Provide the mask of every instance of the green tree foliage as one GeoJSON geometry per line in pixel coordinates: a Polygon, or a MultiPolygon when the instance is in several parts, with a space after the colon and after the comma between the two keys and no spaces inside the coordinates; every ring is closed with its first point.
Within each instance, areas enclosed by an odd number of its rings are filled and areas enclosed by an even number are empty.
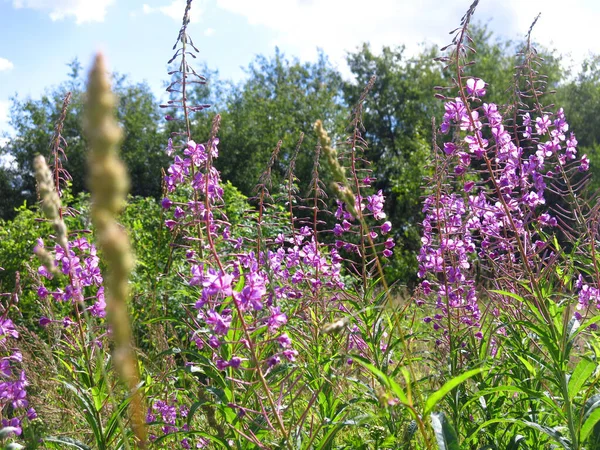
{"type": "MultiPolygon", "coordinates": [[[[73,61],[69,66],[71,70],[67,81],[50,89],[39,99],[21,99],[16,95],[12,100],[10,123],[16,132],[1,149],[2,159],[13,163],[1,169],[0,181],[18,195],[13,201],[1,202],[0,217],[8,218],[14,217],[14,207],[26,201],[31,205],[36,201],[35,180],[33,174],[32,164],[35,154],[41,154],[48,157],[50,152],[49,146],[54,130],[54,125],[60,114],[63,99],[68,91],[72,92],[72,100],[67,113],[62,134],[67,143],[65,167],[72,177],[72,189],[74,196],[85,190],[86,156],[86,143],[81,131],[81,116],[84,87],[81,66],[78,61],[73,61]]],[[[132,194],[159,197],[161,190],[159,173],[161,168],[167,161],[164,152],[162,134],[159,128],[159,116],[156,99],[145,83],[131,83],[126,77],[115,75],[115,90],[119,97],[118,118],[124,130],[123,156],[128,165],[132,181],[132,194]]]]}
{"type": "Polygon", "coordinates": [[[278,164],[274,168],[274,184],[284,174],[301,132],[305,133],[303,148],[298,160],[296,174],[301,181],[301,189],[305,191],[309,182],[316,137],[312,131],[315,120],[320,119],[330,126],[332,132],[340,131],[346,112],[341,103],[340,94],[342,83],[341,76],[331,65],[322,52],[315,63],[301,63],[296,60],[290,60],[277,50],[273,58],[259,56],[247,69],[248,79],[230,91],[222,116],[220,153],[217,164],[222,173],[223,179],[230,181],[245,195],[250,195],[269,159],[271,153],[279,140],[283,141],[278,164]]]}
{"type": "Polygon", "coordinates": [[[591,162],[592,181],[594,189],[598,189],[600,185],[600,117],[598,113],[600,109],[600,55],[594,55],[584,62],[578,75],[564,83],[557,91],[557,104],[563,106],[572,131],[575,132],[579,145],[579,153],[587,154],[591,162]]]}
{"type": "Polygon", "coordinates": [[[430,53],[421,54],[418,58],[410,59],[405,56],[403,47],[392,48],[384,47],[379,55],[375,53],[366,44],[355,53],[348,55],[348,64],[355,78],[353,82],[345,83],[343,91],[346,103],[351,105],[356,103],[369,79],[375,74],[375,83],[367,100],[363,118],[366,139],[369,144],[367,156],[374,164],[374,174],[377,179],[376,187],[383,190],[387,197],[386,210],[394,226],[400,244],[395,258],[395,277],[405,280],[412,278],[416,264],[415,254],[420,243],[417,225],[420,219],[420,186],[425,175],[430,143],[431,116],[438,115],[442,104],[433,98],[433,87],[442,83],[442,75],[438,65],[433,62],[430,53]]]}

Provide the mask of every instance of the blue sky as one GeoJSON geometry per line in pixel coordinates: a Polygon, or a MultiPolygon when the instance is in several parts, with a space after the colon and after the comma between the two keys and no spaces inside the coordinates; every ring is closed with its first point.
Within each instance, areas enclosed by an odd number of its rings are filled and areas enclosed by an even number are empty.
{"type": "MultiPolygon", "coordinates": [[[[315,59],[317,48],[322,48],[336,66],[345,71],[344,54],[368,40],[376,50],[383,45],[405,44],[409,53],[417,53],[423,44],[446,45],[449,39],[448,32],[456,26],[471,0],[193,0],[190,33],[201,52],[200,58],[207,62],[211,69],[218,69],[222,78],[241,80],[244,75],[243,69],[259,54],[272,54],[277,44],[288,56],[296,56],[303,60],[315,59]]],[[[180,25],[186,0],[0,0],[0,132],[9,132],[8,115],[9,100],[13,95],[39,97],[46,88],[64,81],[68,72],[67,63],[77,57],[87,69],[94,52],[100,49],[107,55],[112,70],[128,74],[133,81],[146,81],[159,96],[166,76],[166,63],[172,54],[172,47],[180,25]]],[[[600,53],[600,39],[595,38],[600,20],[600,2],[596,0],[573,0],[567,4],[557,0],[482,0],[476,15],[477,19],[488,24],[495,33],[506,38],[517,39],[523,36],[537,12],[543,13],[534,35],[539,42],[571,56],[570,60],[575,69],[588,52],[600,53]]]]}

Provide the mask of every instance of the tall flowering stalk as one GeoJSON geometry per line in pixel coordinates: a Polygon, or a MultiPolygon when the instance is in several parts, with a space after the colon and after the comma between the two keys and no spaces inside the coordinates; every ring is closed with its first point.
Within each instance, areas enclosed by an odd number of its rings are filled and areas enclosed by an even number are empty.
{"type": "Polygon", "coordinates": [[[98,54],[88,80],[86,115],[86,132],[90,146],[89,162],[92,199],[92,220],[96,228],[99,245],[104,255],[107,267],[106,288],[108,316],[112,329],[112,336],[115,346],[113,350],[114,365],[123,381],[127,386],[131,396],[130,411],[131,423],[139,448],[147,448],[147,434],[145,419],[144,397],[139,385],[140,379],[137,360],[133,344],[127,304],[129,293],[128,279],[133,266],[133,259],[127,235],[114,218],[123,208],[128,187],[128,179],[125,166],[118,157],[118,147],[121,137],[121,132],[114,118],[115,99],[112,93],[103,56],[98,54]]]}
{"type": "Polygon", "coordinates": [[[15,325],[9,316],[9,311],[17,311],[20,289],[20,277],[17,271],[14,292],[0,295],[8,300],[1,305],[0,328],[0,410],[1,427],[0,431],[4,437],[11,436],[21,436],[23,432],[23,426],[28,422],[38,417],[34,408],[30,407],[27,395],[27,388],[29,384],[23,364],[23,355],[15,345],[15,341],[19,339],[20,335],[15,325]]]}
{"type": "MultiPolygon", "coordinates": [[[[179,74],[181,78],[168,88],[182,93],[181,99],[169,104],[183,109],[184,133],[174,133],[173,138],[183,137],[184,142],[169,140],[168,151],[174,158],[165,178],[168,196],[161,202],[170,216],[164,224],[183,238],[178,245],[185,254],[190,273],[184,278],[193,297],[193,318],[190,322],[192,344],[207,360],[189,361],[191,366],[209,365],[226,375],[232,393],[228,408],[233,408],[241,414],[256,414],[278,431],[287,442],[288,430],[283,420],[280,406],[266,378],[274,369],[285,361],[293,362],[298,353],[292,346],[292,341],[283,331],[288,318],[282,309],[291,290],[278,280],[283,261],[269,251],[260,233],[252,249],[244,247],[244,240],[232,237],[229,223],[223,211],[223,191],[219,173],[213,165],[213,160],[218,157],[218,131],[220,116],[216,115],[208,142],[200,144],[190,139],[189,114],[198,110],[187,103],[188,78],[193,79],[195,74],[185,59],[187,45],[193,46],[187,32],[190,1],[188,3],[178,41],[182,45],[173,57],[181,59],[179,74]],[[254,409],[238,403],[237,398],[245,396],[244,392],[256,383],[262,388],[254,409]]],[[[268,172],[260,181],[258,194],[261,200],[257,227],[261,229],[266,199],[270,197],[270,176],[268,172]]],[[[204,411],[208,416],[215,413],[210,407],[204,411]]],[[[213,379],[206,382],[206,388],[218,381],[213,379]]],[[[218,429],[219,425],[209,421],[212,427],[218,429]]],[[[167,116],[167,120],[179,120],[171,116],[167,116]]],[[[237,433],[244,433],[241,428],[236,428],[237,433]]]]}
{"type": "MultiPolygon", "coordinates": [[[[524,330],[540,335],[539,342],[529,342],[525,346],[534,358],[544,358],[551,362],[549,375],[559,401],[558,411],[566,426],[571,448],[580,448],[580,435],[572,385],[568,383],[573,342],[582,314],[574,311],[572,302],[559,300],[560,289],[566,294],[573,288],[581,293],[578,308],[588,312],[594,290],[581,276],[574,285],[561,276],[575,261],[562,248],[573,236],[582,234],[593,255],[596,249],[590,238],[594,234],[583,222],[589,217],[583,212],[585,203],[577,199],[583,184],[580,174],[589,168],[587,156],[578,157],[576,136],[570,130],[562,108],[550,110],[540,103],[546,83],[533,67],[538,62],[531,46],[531,29],[514,84],[514,103],[507,108],[485,101],[488,87],[484,80],[466,74],[470,53],[468,27],[476,6],[476,0],[463,18],[445,57],[440,58],[452,74],[452,87],[437,89],[455,91],[453,96],[436,94],[445,101],[445,112],[439,130],[434,130],[434,183],[424,203],[423,244],[419,256],[419,275],[422,279],[419,302],[433,304],[437,314],[425,318],[439,333],[438,341],[446,344],[438,348],[450,358],[452,377],[476,361],[471,338],[485,339],[490,356],[498,356],[501,343],[524,330]],[[565,196],[571,200],[568,204],[552,199],[552,195],[565,196]],[[486,319],[480,308],[491,313],[486,319]],[[476,278],[475,266],[483,277],[476,278]]],[[[591,273],[597,273],[595,261],[591,273]]]]}

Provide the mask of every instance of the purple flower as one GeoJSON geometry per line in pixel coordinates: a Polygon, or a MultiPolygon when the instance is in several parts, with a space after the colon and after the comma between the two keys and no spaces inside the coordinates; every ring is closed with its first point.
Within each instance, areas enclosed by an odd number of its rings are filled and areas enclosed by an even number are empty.
{"type": "Polygon", "coordinates": [[[37,295],[42,299],[45,299],[49,293],[46,287],[42,285],[42,286],[39,287],[37,291],[37,295]]]}
{"type": "Polygon", "coordinates": [[[205,294],[210,296],[215,295],[221,294],[225,297],[228,297],[232,295],[232,286],[233,276],[226,274],[222,273],[218,273],[212,270],[209,270],[204,279],[202,283],[204,287],[205,294]]]}
{"type": "Polygon", "coordinates": [[[229,330],[230,325],[232,320],[231,316],[226,316],[222,315],[211,309],[207,313],[205,320],[207,324],[212,327],[214,333],[221,335],[225,335],[229,330]]]}
{"type": "Polygon", "coordinates": [[[279,364],[280,364],[281,360],[279,356],[274,356],[268,359],[268,366],[271,367],[273,367],[279,364]]]}
{"type": "Polygon", "coordinates": [[[580,165],[578,169],[580,172],[584,172],[589,170],[589,164],[590,162],[586,154],[581,157],[580,164],[580,165]]]}
{"type": "Polygon", "coordinates": [[[295,361],[296,357],[298,356],[298,352],[296,350],[292,349],[287,349],[282,352],[282,353],[285,358],[289,360],[287,361],[295,361]]]}
{"type": "Polygon", "coordinates": [[[466,84],[466,89],[469,95],[472,95],[476,97],[481,97],[485,96],[486,92],[485,88],[486,84],[482,79],[476,78],[468,78],[466,84]]]}
{"type": "Polygon", "coordinates": [[[175,219],[179,219],[178,220],[184,217],[185,216],[185,212],[181,207],[177,206],[175,209],[174,215],[175,219]]]}
{"type": "Polygon", "coordinates": [[[33,420],[38,417],[36,412],[34,408],[29,408],[26,414],[29,420],[33,420]]]}
{"type": "Polygon", "coordinates": [[[451,142],[447,142],[449,143],[444,143],[444,152],[448,155],[450,155],[454,153],[457,149],[457,145],[451,142]]]}
{"type": "Polygon", "coordinates": [[[291,346],[292,342],[292,341],[286,333],[284,333],[278,337],[277,340],[279,344],[282,348],[287,348],[291,346]]]}
{"type": "MultiPolygon", "coordinates": [[[[15,328],[14,324],[11,319],[7,318],[3,318],[5,319],[0,319],[0,337],[5,337],[9,336],[14,338],[18,338],[19,334],[15,328]]],[[[2,345],[5,345],[5,339],[2,339],[2,345]]]]}
{"type": "Polygon", "coordinates": [[[217,336],[213,335],[211,335],[208,340],[208,343],[211,348],[215,349],[220,347],[220,342],[217,336]]]}
{"type": "Polygon", "coordinates": [[[544,115],[542,119],[541,117],[536,118],[536,125],[535,123],[536,130],[539,135],[543,135],[547,133],[548,131],[548,127],[550,126],[551,122],[548,116],[549,115],[544,115]]]}
{"type": "Polygon", "coordinates": [[[7,435],[9,435],[13,433],[19,437],[22,433],[21,421],[20,419],[15,417],[16,418],[8,419],[2,419],[2,426],[3,428],[7,428],[11,431],[8,431],[7,435]]]}
{"type": "Polygon", "coordinates": [[[277,329],[281,326],[287,323],[287,316],[281,312],[280,307],[270,307],[271,314],[268,320],[268,327],[271,332],[277,329]]]}
{"type": "Polygon", "coordinates": [[[173,203],[168,197],[166,197],[162,199],[161,204],[162,208],[167,209],[172,208],[170,207],[174,204],[173,203]]]}
{"type": "Polygon", "coordinates": [[[50,273],[46,267],[42,265],[38,269],[38,273],[42,276],[48,279],[52,279],[53,277],[52,273],[50,273]]]}
{"type": "Polygon", "coordinates": [[[228,362],[221,359],[220,359],[216,361],[216,366],[218,370],[222,371],[229,367],[229,363],[228,362]]]}
{"type": "Polygon", "coordinates": [[[382,190],[379,190],[377,194],[367,197],[368,202],[367,207],[373,214],[374,218],[377,220],[382,220],[387,216],[383,212],[383,208],[385,199],[382,193],[382,190]]]}

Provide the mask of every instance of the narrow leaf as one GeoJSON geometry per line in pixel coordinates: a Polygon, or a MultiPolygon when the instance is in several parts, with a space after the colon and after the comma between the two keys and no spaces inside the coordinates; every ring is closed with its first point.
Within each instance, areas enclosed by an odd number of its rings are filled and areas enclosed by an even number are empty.
{"type": "Polygon", "coordinates": [[[439,449],[440,450],[460,450],[460,448],[457,435],[454,429],[448,421],[443,413],[433,413],[431,416],[432,425],[434,430],[439,449]]]}
{"type": "Polygon", "coordinates": [[[569,381],[568,388],[568,395],[570,400],[572,401],[590,376],[592,375],[596,367],[595,363],[589,360],[584,358],[579,362],[574,371],[569,381]]]}
{"type": "Polygon", "coordinates": [[[468,379],[478,374],[482,373],[486,369],[480,368],[474,369],[464,373],[452,379],[447,382],[437,391],[430,395],[426,402],[424,414],[430,413],[437,404],[445,395],[468,379]]]}
{"type": "Polygon", "coordinates": [[[588,416],[581,428],[580,433],[580,441],[583,442],[587,439],[594,429],[595,425],[600,421],[600,408],[595,408],[588,416]]]}

